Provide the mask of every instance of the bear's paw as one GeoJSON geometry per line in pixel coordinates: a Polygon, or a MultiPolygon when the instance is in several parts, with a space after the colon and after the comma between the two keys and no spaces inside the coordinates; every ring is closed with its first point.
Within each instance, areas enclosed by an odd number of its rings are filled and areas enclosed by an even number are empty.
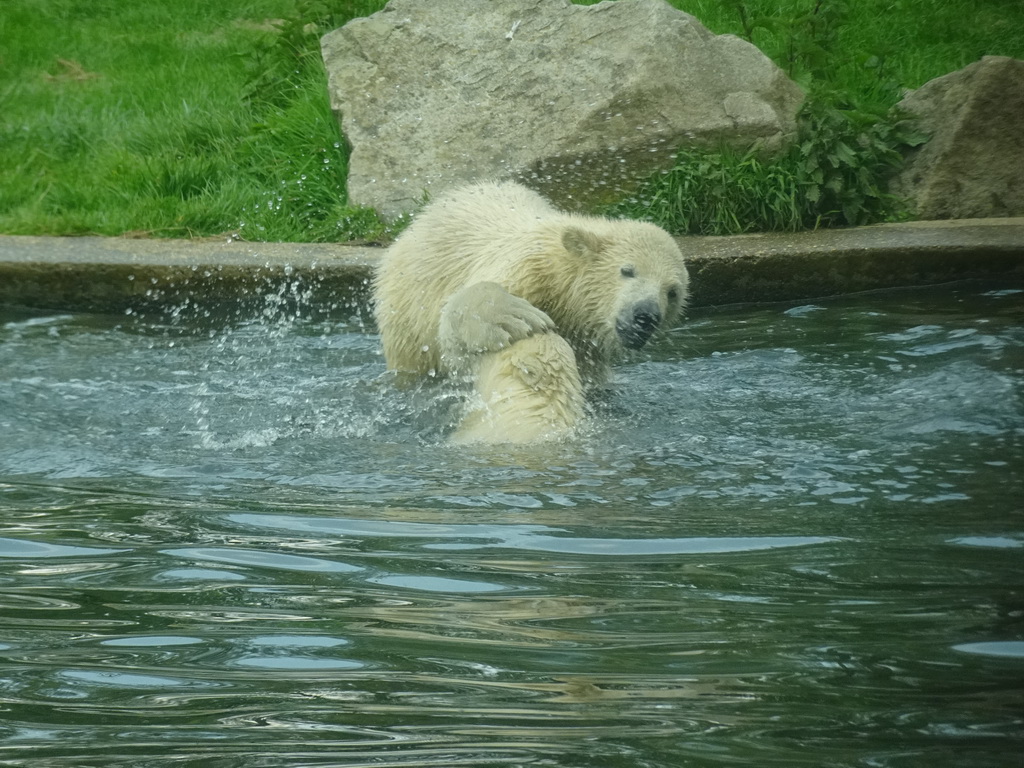
{"type": "Polygon", "coordinates": [[[555,326],[548,315],[525,300],[508,293],[502,286],[492,282],[479,282],[466,287],[452,295],[441,310],[439,335],[443,356],[457,367],[458,360],[501,350],[535,334],[552,330],[555,326]]]}

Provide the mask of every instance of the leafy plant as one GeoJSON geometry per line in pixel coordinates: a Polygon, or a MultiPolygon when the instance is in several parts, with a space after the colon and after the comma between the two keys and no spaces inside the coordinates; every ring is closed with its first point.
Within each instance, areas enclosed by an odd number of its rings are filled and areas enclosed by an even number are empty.
{"type": "Polygon", "coordinates": [[[650,220],[677,234],[725,235],[759,231],[787,231],[824,226],[857,225],[898,218],[902,215],[900,200],[886,192],[886,183],[902,161],[901,150],[922,140],[902,123],[849,108],[845,110],[811,101],[801,113],[799,139],[788,152],[776,158],[765,158],[755,151],[740,153],[724,148],[718,151],[690,149],[679,151],[674,168],[651,177],[633,197],[607,210],[610,215],[650,220]]]}
{"type": "Polygon", "coordinates": [[[899,199],[887,192],[888,182],[903,163],[903,150],[921,143],[925,139],[899,120],[879,116],[853,108],[842,109],[811,100],[802,112],[799,142],[790,150],[786,160],[794,165],[800,178],[806,226],[858,225],[898,218],[904,214],[899,199]]]}
{"type": "Polygon", "coordinates": [[[786,69],[791,77],[796,76],[801,69],[813,78],[827,79],[830,73],[830,67],[838,37],[838,30],[846,18],[847,10],[845,3],[835,0],[815,0],[812,6],[803,13],[799,13],[784,22],[784,35],[786,42],[786,69]]]}

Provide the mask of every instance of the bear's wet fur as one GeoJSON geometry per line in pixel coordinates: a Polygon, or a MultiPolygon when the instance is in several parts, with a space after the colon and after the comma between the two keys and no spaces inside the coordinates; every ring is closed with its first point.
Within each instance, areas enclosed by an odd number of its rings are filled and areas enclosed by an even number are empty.
{"type": "Polygon", "coordinates": [[[679,248],[669,234],[654,224],[559,212],[538,194],[515,182],[498,182],[464,186],[428,204],[386,252],[374,281],[374,307],[388,369],[428,375],[464,375],[474,378],[479,399],[454,437],[457,441],[524,442],[569,434],[582,417],[583,390],[606,381],[610,364],[624,348],[641,348],[655,331],[676,319],[688,294],[688,274],[679,248]]]}

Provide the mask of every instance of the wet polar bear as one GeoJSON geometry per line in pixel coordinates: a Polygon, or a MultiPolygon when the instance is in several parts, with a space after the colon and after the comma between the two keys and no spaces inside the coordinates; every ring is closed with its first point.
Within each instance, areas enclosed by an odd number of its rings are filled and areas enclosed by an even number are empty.
{"type": "Polygon", "coordinates": [[[526,442],[568,434],[582,417],[585,388],[605,382],[611,361],[625,348],[639,349],[656,330],[676,318],[688,295],[688,274],[677,245],[665,231],[650,223],[560,213],[539,195],[518,184],[505,182],[465,186],[430,203],[385,253],[374,281],[374,308],[388,369],[430,375],[465,375],[474,379],[478,396],[453,437],[456,442],[526,442]]]}

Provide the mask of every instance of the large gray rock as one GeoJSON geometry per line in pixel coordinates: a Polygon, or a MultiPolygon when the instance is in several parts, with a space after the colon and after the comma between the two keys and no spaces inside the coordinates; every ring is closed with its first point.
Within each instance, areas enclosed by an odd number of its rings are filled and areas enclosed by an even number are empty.
{"type": "Polygon", "coordinates": [[[456,184],[488,178],[515,178],[545,193],[562,205],[607,200],[621,193],[636,179],[668,164],[679,145],[716,145],[722,141],[742,149],[759,143],[769,151],[779,148],[795,130],[795,116],[804,96],[799,88],[753,45],[731,35],[715,36],[695,19],[660,0],[623,0],[591,6],[575,6],[566,0],[392,0],[384,10],[325,35],[321,41],[332,106],[352,147],[348,191],[354,203],[371,205],[389,219],[415,208],[424,198],[456,184]]]}
{"type": "Polygon", "coordinates": [[[931,139],[911,155],[895,183],[893,191],[908,198],[919,218],[928,219],[1024,216],[1024,61],[1004,57],[988,56],[958,71],[930,81],[901,101],[899,106],[916,118],[918,125],[931,139]]]}

